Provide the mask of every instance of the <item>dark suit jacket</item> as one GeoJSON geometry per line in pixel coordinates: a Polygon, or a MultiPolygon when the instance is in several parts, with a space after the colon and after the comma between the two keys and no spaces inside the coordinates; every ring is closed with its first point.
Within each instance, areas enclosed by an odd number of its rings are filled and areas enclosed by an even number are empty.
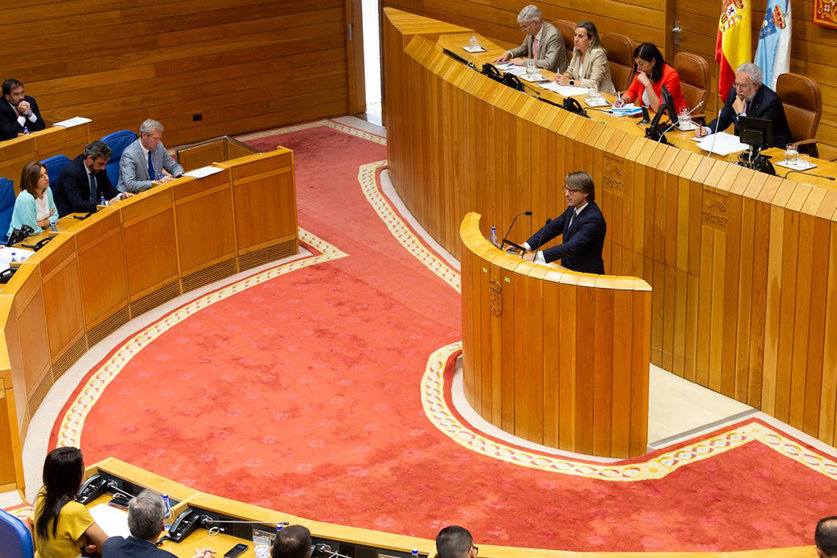
{"type": "Polygon", "coordinates": [[[562,259],[561,265],[569,269],[581,272],[604,274],[602,252],[606,229],[605,219],[595,202],[590,202],[573,222],[572,227],[568,230],[570,219],[575,209],[571,206],[557,218],[546,225],[533,235],[527,242],[533,251],[559,235],[563,237],[563,243],[543,251],[544,259],[548,263],[558,259],[562,259]]]}
{"type": "MultiPolygon", "coordinates": [[[[23,133],[24,129],[17,121],[18,117],[15,111],[4,97],[0,95],[0,140],[6,140],[16,138],[18,134],[23,133]]],[[[37,118],[36,122],[31,122],[27,120],[26,126],[30,132],[41,130],[45,129],[45,123],[40,114],[38,106],[34,98],[25,95],[24,99],[30,103],[32,112],[37,118]]]]}
{"type": "Polygon", "coordinates": [[[126,539],[120,536],[115,536],[107,539],[102,546],[102,558],[175,558],[174,554],[158,548],[152,543],[131,536],[126,539]]]}
{"type": "MultiPolygon", "coordinates": [[[[763,84],[753,98],[746,116],[769,120],[773,122],[773,133],[774,141],[773,146],[783,148],[793,141],[791,135],[781,99],[773,90],[763,84]]],[[[725,104],[718,118],[709,123],[707,127],[714,132],[717,124],[717,131],[724,131],[730,124],[734,123],[735,134],[739,136],[739,127],[738,118],[732,106],[736,97],[736,91],[733,87],[729,93],[725,104]]]]}
{"type": "Polygon", "coordinates": [[[95,173],[98,191],[96,199],[91,200],[89,181],[84,161],[83,153],[66,165],[53,189],[53,197],[60,217],[76,212],[87,213],[96,211],[99,197],[104,196],[108,201],[120,194],[109,180],[105,170],[95,173]]]}

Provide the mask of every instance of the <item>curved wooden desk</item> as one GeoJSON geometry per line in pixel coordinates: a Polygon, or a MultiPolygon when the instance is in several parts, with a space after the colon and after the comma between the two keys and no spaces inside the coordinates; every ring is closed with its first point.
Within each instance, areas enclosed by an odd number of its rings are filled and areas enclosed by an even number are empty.
{"type": "MultiPolygon", "coordinates": [[[[517,212],[533,210],[532,222],[520,218],[511,236],[519,239],[562,210],[561,179],[570,171],[587,170],[596,183],[596,199],[608,222],[604,253],[605,269],[611,274],[639,276],[652,286],[651,361],[664,369],[753,406],[831,445],[837,440],[837,188],[829,183],[823,186],[768,176],[696,153],[644,139],[640,127],[581,118],[492,81],[443,54],[441,45],[450,31],[446,24],[419,17],[421,25],[410,23],[413,15],[386,8],[383,35],[389,172],[396,190],[417,221],[447,250],[461,257],[458,235],[460,221],[469,210],[483,214],[484,224],[504,232],[517,212]]],[[[816,180],[796,173],[794,180],[816,180]]]]}
{"type": "Polygon", "coordinates": [[[298,251],[295,188],[292,151],[280,147],[273,152],[246,156],[216,164],[222,171],[200,179],[182,177],[100,210],[81,222],[70,215],[60,220],[53,240],[23,263],[9,282],[0,289],[0,322],[4,331],[0,343],[0,491],[24,487],[20,444],[33,414],[54,382],[89,348],[128,320],[182,293],[298,251]]]}
{"type": "MultiPolygon", "coordinates": [[[[178,503],[172,508],[175,517],[190,508],[233,519],[263,523],[267,526],[283,521],[308,527],[315,543],[324,542],[343,555],[361,557],[406,558],[412,549],[417,549],[421,558],[437,558],[434,540],[315,521],[201,492],[111,457],[87,468],[86,477],[99,474],[116,481],[122,490],[135,494],[145,488],[151,488],[168,495],[178,503]]],[[[180,543],[165,541],[161,548],[181,558],[191,558],[197,548],[212,548],[219,557],[237,543],[244,543],[248,548],[240,558],[254,558],[255,554],[248,525],[234,526],[227,525],[227,531],[213,536],[205,529],[198,529],[180,543]]],[[[484,558],[630,558],[644,553],[588,552],[575,552],[490,545],[475,541],[479,546],[479,555],[484,558]]],[[[659,558],[816,558],[815,546],[719,553],[703,552],[657,552],[647,555],[659,558]]],[[[105,494],[90,503],[88,507],[109,502],[113,494],[105,494]]]]}
{"type": "Polygon", "coordinates": [[[647,453],[648,389],[650,357],[651,287],[642,279],[580,273],[563,268],[530,263],[496,248],[479,232],[480,215],[470,212],[462,220],[460,257],[462,278],[464,381],[466,398],[479,415],[504,431],[537,443],[579,453],[626,458],[647,453]]]}
{"type": "Polygon", "coordinates": [[[54,126],[9,140],[0,141],[0,177],[12,180],[15,184],[19,184],[22,168],[31,161],[40,161],[48,157],[59,154],[64,154],[72,157],[83,151],[84,146],[90,142],[90,123],[85,123],[69,128],[54,126]]]}

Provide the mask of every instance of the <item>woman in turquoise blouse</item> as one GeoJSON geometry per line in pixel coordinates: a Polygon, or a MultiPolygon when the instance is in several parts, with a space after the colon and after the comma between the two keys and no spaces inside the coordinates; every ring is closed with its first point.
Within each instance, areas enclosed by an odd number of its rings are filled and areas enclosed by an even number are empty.
{"type": "Polygon", "coordinates": [[[7,236],[15,229],[20,229],[24,224],[33,228],[35,234],[50,226],[50,220],[57,218],[57,211],[49,184],[49,179],[46,167],[39,162],[30,162],[24,167],[21,175],[20,192],[16,200],[10,225],[7,236]]]}

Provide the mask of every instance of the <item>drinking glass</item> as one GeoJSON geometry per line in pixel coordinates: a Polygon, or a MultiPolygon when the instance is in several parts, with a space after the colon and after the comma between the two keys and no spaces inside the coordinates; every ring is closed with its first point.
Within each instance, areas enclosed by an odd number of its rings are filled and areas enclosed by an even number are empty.
{"type": "Polygon", "coordinates": [[[785,152],[785,162],[791,165],[796,165],[798,162],[798,150],[796,144],[787,144],[785,152]]]}
{"type": "Polygon", "coordinates": [[[476,49],[480,47],[480,44],[478,39],[475,33],[471,36],[469,43],[469,45],[472,49],[476,49]]]}
{"type": "Polygon", "coordinates": [[[678,115],[678,120],[679,128],[682,130],[690,128],[691,124],[691,115],[688,108],[684,107],[679,110],[678,115]]]}
{"type": "Polygon", "coordinates": [[[599,95],[598,91],[596,86],[590,86],[588,90],[587,95],[589,99],[593,99],[598,97],[599,95]]]}
{"type": "Polygon", "coordinates": [[[531,76],[537,73],[537,70],[535,60],[531,58],[527,58],[524,60],[525,66],[525,71],[528,76],[531,76]]]}

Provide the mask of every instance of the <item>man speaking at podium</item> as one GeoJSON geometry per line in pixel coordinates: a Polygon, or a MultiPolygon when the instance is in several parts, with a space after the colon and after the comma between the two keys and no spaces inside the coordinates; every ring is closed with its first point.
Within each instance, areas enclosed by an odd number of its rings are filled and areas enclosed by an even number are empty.
{"type": "Polygon", "coordinates": [[[602,252],[606,229],[606,222],[594,199],[594,183],[590,175],[582,170],[568,174],[565,181],[564,194],[569,208],[556,219],[549,222],[529,239],[523,246],[528,250],[523,256],[524,260],[547,263],[560,259],[563,267],[576,271],[599,274],[604,274],[602,252]],[[561,234],[563,243],[542,251],[532,252],[561,234]]]}

